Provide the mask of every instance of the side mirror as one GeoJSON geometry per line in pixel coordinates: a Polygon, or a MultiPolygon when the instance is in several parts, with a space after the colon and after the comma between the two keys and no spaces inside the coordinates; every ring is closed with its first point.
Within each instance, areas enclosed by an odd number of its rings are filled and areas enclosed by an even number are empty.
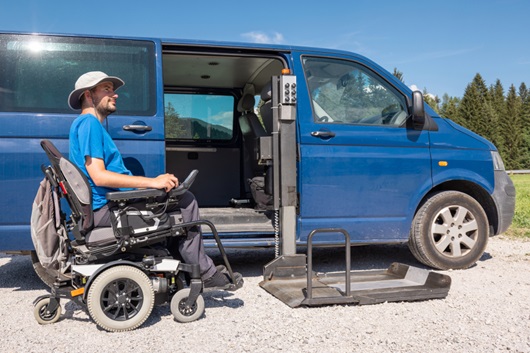
{"type": "Polygon", "coordinates": [[[422,93],[419,91],[414,91],[412,95],[412,116],[413,128],[416,130],[422,130],[425,124],[425,118],[424,101],[422,93]]]}

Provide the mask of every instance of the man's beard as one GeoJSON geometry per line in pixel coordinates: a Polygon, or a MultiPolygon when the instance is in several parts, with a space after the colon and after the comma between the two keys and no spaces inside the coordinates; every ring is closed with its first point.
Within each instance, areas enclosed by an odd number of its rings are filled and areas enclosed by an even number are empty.
{"type": "Polygon", "coordinates": [[[108,103],[106,104],[101,104],[101,99],[98,101],[94,101],[95,108],[98,114],[98,115],[106,117],[107,116],[115,112],[116,111],[116,107],[110,105],[110,100],[106,102],[108,103]]]}

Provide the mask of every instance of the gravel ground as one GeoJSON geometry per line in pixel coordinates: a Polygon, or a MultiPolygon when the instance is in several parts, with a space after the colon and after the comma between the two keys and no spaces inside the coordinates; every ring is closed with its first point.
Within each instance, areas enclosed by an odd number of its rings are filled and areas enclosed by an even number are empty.
{"type": "MultiPolygon", "coordinates": [[[[174,322],[168,305],[156,306],[148,321],[137,330],[123,333],[108,333],[99,329],[82,309],[72,302],[62,301],[63,315],[58,323],[41,326],[34,320],[32,301],[38,296],[46,293],[46,288],[34,273],[29,256],[0,255],[0,348],[2,352],[128,352],[132,351],[175,352],[483,352],[530,352],[530,242],[497,237],[491,239],[486,252],[476,266],[467,270],[444,272],[452,277],[452,286],[447,299],[404,303],[388,303],[364,306],[335,306],[291,309],[260,288],[262,266],[273,258],[273,250],[228,250],[233,267],[245,276],[245,286],[235,293],[213,292],[205,294],[206,314],[197,321],[186,324],[174,322]]],[[[352,266],[356,269],[383,269],[395,261],[420,267],[404,245],[358,247],[352,248],[352,266]]],[[[343,249],[315,249],[314,262],[317,270],[342,270],[343,249]]],[[[218,264],[221,260],[212,250],[211,254],[218,264]]]]}

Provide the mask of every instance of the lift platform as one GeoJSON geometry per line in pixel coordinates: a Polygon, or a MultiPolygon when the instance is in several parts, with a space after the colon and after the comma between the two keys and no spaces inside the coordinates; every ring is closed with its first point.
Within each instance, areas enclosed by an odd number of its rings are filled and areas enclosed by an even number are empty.
{"type": "Polygon", "coordinates": [[[415,301],[445,298],[450,288],[451,280],[449,276],[431,271],[399,263],[393,263],[387,270],[351,271],[350,240],[349,235],[344,229],[319,229],[309,233],[307,248],[307,256],[303,254],[284,255],[277,258],[264,267],[264,278],[260,285],[265,290],[292,308],[303,306],[314,306],[344,304],[362,305],[389,302],[415,301]],[[345,238],[345,272],[319,273],[313,271],[312,250],[313,250],[312,239],[315,234],[325,232],[342,233],[345,238]]]}

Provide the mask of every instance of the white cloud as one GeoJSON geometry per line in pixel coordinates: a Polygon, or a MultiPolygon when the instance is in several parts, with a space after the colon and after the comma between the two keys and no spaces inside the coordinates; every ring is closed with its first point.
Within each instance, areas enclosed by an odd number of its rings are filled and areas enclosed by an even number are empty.
{"type": "Polygon", "coordinates": [[[233,111],[228,111],[226,112],[221,112],[208,118],[208,122],[214,125],[218,125],[231,129],[233,128],[232,124],[233,118],[233,111]]]}
{"type": "Polygon", "coordinates": [[[252,31],[254,32],[251,32],[243,33],[242,36],[250,40],[251,42],[263,44],[280,44],[284,42],[284,38],[282,34],[277,32],[273,32],[272,36],[262,32],[252,31]]]}

